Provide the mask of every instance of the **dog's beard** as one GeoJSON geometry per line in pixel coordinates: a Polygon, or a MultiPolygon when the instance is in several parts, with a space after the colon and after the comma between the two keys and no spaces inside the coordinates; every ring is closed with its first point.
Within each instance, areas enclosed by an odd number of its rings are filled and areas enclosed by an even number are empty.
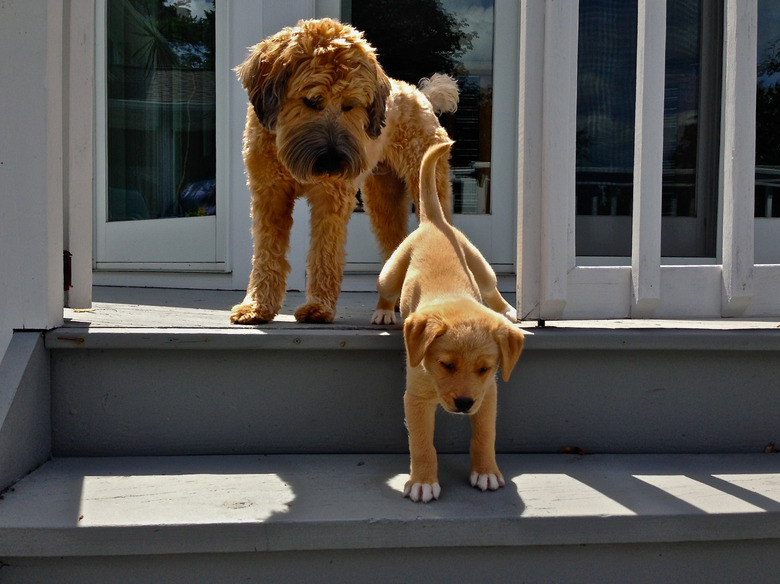
{"type": "Polygon", "coordinates": [[[366,161],[360,144],[349,131],[339,124],[325,122],[321,123],[299,125],[292,132],[278,133],[278,153],[281,160],[295,179],[302,183],[313,182],[319,178],[327,176],[349,179],[353,179],[365,171],[366,161]]]}

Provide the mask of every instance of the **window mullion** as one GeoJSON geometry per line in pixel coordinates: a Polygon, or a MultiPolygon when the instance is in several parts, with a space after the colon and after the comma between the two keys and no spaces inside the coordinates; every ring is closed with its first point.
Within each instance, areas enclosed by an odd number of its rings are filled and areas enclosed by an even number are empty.
{"type": "Polygon", "coordinates": [[[636,104],[633,195],[632,242],[632,317],[651,317],[660,299],[661,207],[663,168],[664,91],[665,72],[666,2],[662,0],[640,0],[638,6],[637,35],[636,104]]]}

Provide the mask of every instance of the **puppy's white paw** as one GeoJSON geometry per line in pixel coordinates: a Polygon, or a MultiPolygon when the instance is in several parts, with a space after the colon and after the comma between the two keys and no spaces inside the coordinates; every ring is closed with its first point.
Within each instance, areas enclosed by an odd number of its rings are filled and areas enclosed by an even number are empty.
{"type": "Polygon", "coordinates": [[[513,323],[517,323],[518,322],[517,315],[517,309],[511,306],[508,306],[503,313],[505,317],[513,323]]]}
{"type": "Polygon", "coordinates": [[[395,310],[390,310],[378,309],[374,311],[371,320],[371,324],[383,325],[387,325],[396,324],[395,310]]]}
{"type": "Polygon", "coordinates": [[[490,490],[493,491],[505,485],[505,482],[503,478],[494,474],[480,474],[476,472],[472,472],[470,476],[470,483],[472,487],[478,488],[482,491],[490,490]]]}
{"type": "Polygon", "coordinates": [[[438,500],[441,490],[439,483],[432,483],[434,484],[421,483],[407,484],[404,489],[404,496],[409,498],[414,502],[422,501],[422,502],[426,503],[432,500],[438,500]]]}

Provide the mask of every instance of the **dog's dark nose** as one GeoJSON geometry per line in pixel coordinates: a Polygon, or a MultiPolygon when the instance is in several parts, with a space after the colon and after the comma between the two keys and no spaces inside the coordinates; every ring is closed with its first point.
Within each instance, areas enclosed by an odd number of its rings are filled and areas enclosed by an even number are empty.
{"type": "Polygon", "coordinates": [[[454,398],[454,405],[458,412],[463,413],[467,413],[472,407],[475,401],[471,398],[454,398]]]}
{"type": "Polygon", "coordinates": [[[317,158],[314,164],[314,169],[317,174],[338,174],[344,169],[344,159],[335,148],[329,148],[317,158]]]}

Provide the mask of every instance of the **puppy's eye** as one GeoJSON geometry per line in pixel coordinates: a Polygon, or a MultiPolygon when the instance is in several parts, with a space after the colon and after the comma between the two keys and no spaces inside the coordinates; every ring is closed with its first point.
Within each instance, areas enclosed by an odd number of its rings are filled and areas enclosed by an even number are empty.
{"type": "Polygon", "coordinates": [[[319,100],[314,100],[306,98],[302,98],[304,105],[308,108],[319,112],[322,108],[322,102],[319,100]]]}
{"type": "Polygon", "coordinates": [[[489,370],[489,368],[484,366],[480,368],[479,368],[477,372],[479,375],[483,375],[487,373],[489,370]]]}
{"type": "Polygon", "coordinates": [[[352,110],[355,107],[352,105],[345,104],[343,105],[342,106],[342,112],[346,113],[352,110]]]}
{"type": "Polygon", "coordinates": [[[454,372],[456,368],[455,364],[453,363],[446,362],[440,361],[440,364],[442,368],[449,372],[454,372]]]}

